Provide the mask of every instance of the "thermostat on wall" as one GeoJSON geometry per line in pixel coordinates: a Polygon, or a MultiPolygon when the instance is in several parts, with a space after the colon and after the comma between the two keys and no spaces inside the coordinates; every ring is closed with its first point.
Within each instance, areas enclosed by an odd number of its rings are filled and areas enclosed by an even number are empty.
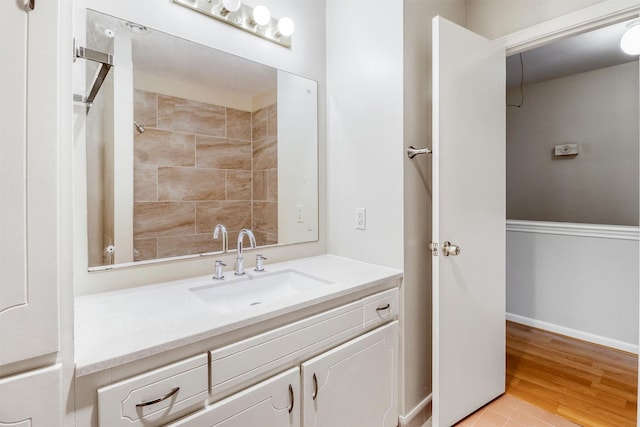
{"type": "Polygon", "coordinates": [[[578,144],[563,144],[559,145],[555,145],[555,156],[560,156],[577,155],[578,153],[578,144]]]}

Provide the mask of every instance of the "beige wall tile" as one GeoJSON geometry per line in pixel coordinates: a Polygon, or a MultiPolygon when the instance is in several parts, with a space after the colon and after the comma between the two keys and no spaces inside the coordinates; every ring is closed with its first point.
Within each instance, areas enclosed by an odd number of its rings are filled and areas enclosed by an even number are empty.
{"type": "Polygon", "coordinates": [[[252,197],[252,173],[249,171],[239,171],[227,170],[226,195],[226,200],[243,200],[250,201],[252,197]]]}
{"type": "Polygon", "coordinates": [[[134,238],[138,239],[151,237],[170,236],[195,233],[195,203],[191,202],[136,202],[134,205],[134,238]]]}
{"type": "Polygon", "coordinates": [[[158,170],[158,199],[162,201],[191,201],[214,200],[225,200],[225,171],[221,170],[198,168],[172,167],[160,167],[158,170]]]}
{"type": "Polygon", "coordinates": [[[238,231],[243,228],[251,228],[251,220],[252,214],[250,201],[215,201],[211,202],[198,202],[196,211],[197,219],[196,228],[198,233],[212,232],[216,224],[221,223],[225,225],[229,231],[233,230],[238,231]]]}
{"type": "Polygon", "coordinates": [[[267,108],[263,108],[254,112],[252,115],[252,139],[253,141],[267,137],[267,108]]]}
{"type": "Polygon", "coordinates": [[[268,171],[263,170],[261,171],[255,171],[253,174],[253,200],[267,200],[268,171]]]}
{"type": "Polygon", "coordinates": [[[157,127],[157,95],[154,93],[136,89],[134,91],[134,121],[145,127],[157,127]]]}
{"type": "Polygon", "coordinates": [[[203,234],[197,234],[181,236],[158,238],[158,257],[163,258],[169,257],[202,253],[221,251],[222,247],[222,241],[213,239],[212,233],[207,233],[203,234]]]}
{"type": "Polygon", "coordinates": [[[226,135],[228,138],[240,140],[250,141],[252,132],[252,114],[249,112],[228,108],[227,109],[227,131],[226,135]]]}
{"type": "Polygon", "coordinates": [[[277,103],[267,107],[267,136],[277,137],[277,103]]]}
{"type": "Polygon", "coordinates": [[[225,108],[218,106],[180,98],[163,95],[158,95],[158,129],[201,134],[212,136],[226,136],[225,121],[225,108]]]}
{"type": "Polygon", "coordinates": [[[277,176],[278,178],[277,169],[271,169],[267,171],[268,176],[267,185],[267,200],[277,202],[278,198],[278,183],[277,176]]]}
{"type": "Polygon", "coordinates": [[[157,201],[157,167],[153,165],[136,164],[134,167],[134,201],[157,201]]]}
{"type": "Polygon", "coordinates": [[[278,220],[277,203],[271,202],[254,201],[253,206],[254,211],[253,228],[254,230],[268,233],[277,234],[278,220]]]}
{"type": "Polygon", "coordinates": [[[134,239],[134,261],[138,261],[149,260],[158,258],[157,247],[157,238],[149,238],[147,239],[134,239]]]}
{"type": "Polygon", "coordinates": [[[139,163],[172,166],[191,166],[195,165],[195,135],[162,131],[151,129],[146,129],[144,133],[140,134],[136,133],[134,139],[135,163],[139,163]]]}
{"type": "Polygon", "coordinates": [[[277,139],[272,137],[254,141],[252,154],[253,156],[253,169],[256,170],[273,169],[277,168],[277,139]]]}
{"type": "Polygon", "coordinates": [[[251,170],[252,164],[251,141],[244,141],[202,136],[198,135],[196,138],[196,163],[197,167],[203,167],[220,169],[251,170]]]}

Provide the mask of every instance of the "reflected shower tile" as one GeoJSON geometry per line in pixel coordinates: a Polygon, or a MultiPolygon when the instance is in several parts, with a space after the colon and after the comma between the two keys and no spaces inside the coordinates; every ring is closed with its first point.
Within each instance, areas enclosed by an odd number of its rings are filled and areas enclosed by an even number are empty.
{"type": "Polygon", "coordinates": [[[134,121],[143,126],[144,127],[150,127],[154,128],[157,127],[157,95],[158,94],[136,89],[134,91],[134,121]]]}
{"type": "Polygon", "coordinates": [[[212,136],[225,136],[225,108],[220,106],[159,94],[158,97],[158,128],[165,130],[194,133],[212,136]]]}
{"type": "Polygon", "coordinates": [[[268,245],[274,245],[279,243],[277,234],[269,233],[267,233],[267,240],[265,244],[268,245]]]}
{"type": "Polygon", "coordinates": [[[278,183],[277,176],[278,178],[277,169],[272,169],[267,171],[268,175],[267,186],[267,200],[272,201],[278,201],[278,183]]]}
{"type": "Polygon", "coordinates": [[[253,166],[254,170],[274,169],[277,168],[277,139],[271,137],[255,141],[254,140],[252,153],[253,159],[253,166]]]}
{"type": "Polygon", "coordinates": [[[267,107],[267,136],[277,137],[277,103],[267,107]]]}
{"type": "Polygon", "coordinates": [[[268,202],[254,201],[254,213],[253,226],[255,230],[275,234],[277,234],[278,220],[278,206],[276,202],[268,202]]]}
{"type": "Polygon", "coordinates": [[[168,236],[187,234],[193,234],[195,231],[195,203],[191,202],[134,202],[134,237],[137,239],[153,237],[168,236]]]}
{"type": "Polygon", "coordinates": [[[253,174],[253,200],[267,200],[268,171],[261,170],[263,171],[255,171],[253,174]]]}
{"type": "Polygon", "coordinates": [[[249,171],[237,171],[227,170],[226,200],[251,200],[252,190],[252,173],[249,171]]]}
{"type": "MultiPolygon", "coordinates": [[[[216,224],[220,223],[225,224],[228,230],[239,230],[243,228],[251,228],[252,204],[250,201],[215,201],[213,202],[198,202],[196,210],[197,221],[196,228],[198,233],[203,233],[212,232],[216,224]]],[[[233,241],[230,234],[230,242],[234,242],[233,241]]]]}
{"type": "Polygon", "coordinates": [[[208,137],[198,135],[196,138],[196,163],[197,167],[203,167],[221,169],[251,170],[252,165],[251,142],[222,138],[208,137]]]}
{"type": "Polygon", "coordinates": [[[157,167],[154,165],[134,164],[134,201],[157,201],[157,167]]]}
{"type": "Polygon", "coordinates": [[[198,168],[170,167],[160,167],[158,170],[158,199],[162,201],[191,201],[214,200],[225,200],[225,171],[221,170],[198,168]]]}
{"type": "Polygon", "coordinates": [[[146,129],[144,133],[135,135],[134,140],[135,162],[139,163],[172,166],[193,166],[195,163],[195,135],[162,131],[151,129],[146,129]]]}
{"type": "Polygon", "coordinates": [[[227,131],[226,135],[228,138],[240,140],[251,141],[252,127],[251,113],[249,112],[228,108],[227,109],[227,125],[227,131]]]}
{"type": "Polygon", "coordinates": [[[267,108],[263,108],[254,112],[252,115],[252,139],[253,141],[267,137],[267,108]]]}
{"type": "Polygon", "coordinates": [[[158,258],[157,251],[157,238],[150,238],[148,239],[134,239],[134,252],[133,257],[134,261],[140,261],[154,259],[158,258]]]}
{"type": "Polygon", "coordinates": [[[179,236],[158,238],[158,257],[163,258],[177,256],[203,253],[221,251],[222,247],[222,240],[214,240],[211,233],[197,234],[179,236]]]}

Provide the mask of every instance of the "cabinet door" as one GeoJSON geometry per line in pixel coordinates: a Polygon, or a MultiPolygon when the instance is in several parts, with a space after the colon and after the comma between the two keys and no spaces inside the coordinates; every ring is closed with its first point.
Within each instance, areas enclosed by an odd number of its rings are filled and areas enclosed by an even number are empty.
{"type": "Polygon", "coordinates": [[[300,427],[300,379],[299,368],[296,367],[222,400],[191,416],[182,419],[170,425],[172,427],[182,426],[191,427],[300,427]]]}
{"type": "Polygon", "coordinates": [[[0,427],[8,426],[15,427],[46,427],[62,425],[62,419],[60,398],[61,378],[61,365],[56,365],[43,369],[31,371],[27,373],[5,378],[0,380],[0,427]]]}
{"type": "Polygon", "coordinates": [[[58,351],[58,219],[57,215],[58,69],[58,1],[37,1],[34,11],[28,12],[23,8],[24,1],[1,1],[0,6],[0,108],[0,342],[0,365],[24,360],[58,351]]]}
{"type": "Polygon", "coordinates": [[[371,427],[395,427],[398,422],[397,373],[398,359],[398,322],[394,321],[302,364],[303,412],[303,427],[334,427],[366,426],[371,427]]]}

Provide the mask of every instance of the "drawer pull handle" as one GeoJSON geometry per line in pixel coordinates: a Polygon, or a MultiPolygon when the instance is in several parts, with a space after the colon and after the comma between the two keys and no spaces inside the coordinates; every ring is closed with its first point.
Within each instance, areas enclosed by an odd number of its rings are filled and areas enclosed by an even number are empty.
{"type": "Polygon", "coordinates": [[[143,407],[155,404],[163,401],[171,397],[175,394],[180,390],[180,387],[175,387],[172,391],[165,395],[159,398],[151,400],[141,402],[137,404],[136,403],[136,407],[143,407]]]}
{"type": "Polygon", "coordinates": [[[376,311],[382,311],[390,309],[390,304],[387,304],[381,307],[376,308],[376,311]]]}
{"type": "Polygon", "coordinates": [[[312,377],[314,387],[314,391],[312,395],[312,399],[315,400],[316,400],[318,393],[318,382],[316,374],[314,373],[312,377]]]}
{"type": "Polygon", "coordinates": [[[291,384],[289,384],[289,389],[290,405],[288,409],[289,414],[290,413],[293,411],[294,405],[294,394],[293,389],[291,384]]]}

